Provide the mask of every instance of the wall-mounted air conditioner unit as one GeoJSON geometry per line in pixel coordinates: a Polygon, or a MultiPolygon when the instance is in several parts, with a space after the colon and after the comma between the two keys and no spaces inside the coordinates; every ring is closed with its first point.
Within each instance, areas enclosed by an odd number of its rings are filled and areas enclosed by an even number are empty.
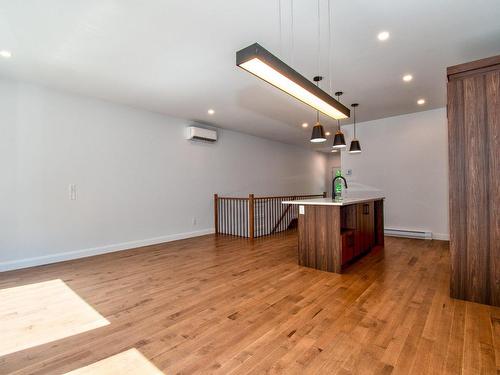
{"type": "Polygon", "coordinates": [[[197,141],[198,140],[212,142],[216,142],[217,140],[217,131],[215,130],[207,129],[194,126],[191,126],[187,128],[187,134],[186,139],[191,140],[197,141]]]}

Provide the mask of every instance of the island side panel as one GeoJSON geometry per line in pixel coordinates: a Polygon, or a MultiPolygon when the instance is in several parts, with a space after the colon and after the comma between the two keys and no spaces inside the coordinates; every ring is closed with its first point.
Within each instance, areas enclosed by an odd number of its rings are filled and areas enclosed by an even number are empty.
{"type": "Polygon", "coordinates": [[[328,222],[328,216],[329,210],[318,207],[319,208],[314,210],[315,220],[314,220],[317,225],[315,227],[315,240],[316,244],[315,249],[315,268],[322,270],[328,270],[328,248],[327,239],[328,227],[323,224],[328,222]]]}
{"type": "Polygon", "coordinates": [[[342,242],[340,234],[341,223],[340,212],[340,207],[330,207],[326,210],[327,215],[328,215],[326,228],[329,228],[326,233],[327,265],[327,271],[340,273],[342,265],[341,252],[341,244],[342,242]]]}
{"type": "Polygon", "coordinates": [[[375,224],[375,245],[384,246],[384,214],[383,205],[384,201],[382,200],[377,200],[374,202],[375,224]]]}
{"type": "Polygon", "coordinates": [[[298,226],[298,264],[301,266],[306,266],[308,263],[307,255],[308,251],[308,244],[307,237],[306,224],[305,215],[300,213],[300,207],[299,205],[298,226]]]}
{"type": "Polygon", "coordinates": [[[299,214],[298,259],[299,265],[313,268],[325,271],[341,273],[341,247],[340,224],[340,207],[336,206],[304,205],[304,214],[299,214]]]}

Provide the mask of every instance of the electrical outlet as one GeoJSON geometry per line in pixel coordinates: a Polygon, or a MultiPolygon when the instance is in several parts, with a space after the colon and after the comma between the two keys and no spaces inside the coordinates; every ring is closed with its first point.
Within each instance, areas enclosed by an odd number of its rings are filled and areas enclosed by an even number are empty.
{"type": "Polygon", "coordinates": [[[75,184],[69,184],[68,188],[69,194],[69,199],[71,200],[75,200],[77,199],[77,195],[76,186],[75,184]]]}

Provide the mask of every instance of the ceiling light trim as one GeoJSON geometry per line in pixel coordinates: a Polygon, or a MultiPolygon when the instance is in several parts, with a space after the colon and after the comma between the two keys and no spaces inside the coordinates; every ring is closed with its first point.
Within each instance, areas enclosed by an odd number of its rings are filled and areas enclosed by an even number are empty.
{"type": "Polygon", "coordinates": [[[0,50],[0,57],[7,59],[10,59],[12,56],[12,52],[8,50],[0,50]]]}
{"type": "Polygon", "coordinates": [[[344,119],[350,117],[350,110],[320,88],[257,43],[256,43],[236,52],[236,65],[304,103],[326,115],[335,119],[344,119]],[[280,87],[276,79],[274,82],[263,74],[259,75],[257,68],[266,69],[266,73],[272,73],[268,68],[277,73],[282,83],[290,84],[291,91],[287,91],[284,87],[280,87]]]}

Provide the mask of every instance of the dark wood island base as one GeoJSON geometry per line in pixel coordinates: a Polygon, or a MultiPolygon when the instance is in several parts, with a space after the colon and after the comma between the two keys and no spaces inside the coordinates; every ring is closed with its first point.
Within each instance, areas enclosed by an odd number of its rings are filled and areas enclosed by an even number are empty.
{"type": "Polygon", "coordinates": [[[348,265],[377,246],[384,246],[383,198],[356,203],[344,203],[340,205],[328,204],[300,204],[298,224],[298,264],[324,271],[339,273],[348,265]]]}

